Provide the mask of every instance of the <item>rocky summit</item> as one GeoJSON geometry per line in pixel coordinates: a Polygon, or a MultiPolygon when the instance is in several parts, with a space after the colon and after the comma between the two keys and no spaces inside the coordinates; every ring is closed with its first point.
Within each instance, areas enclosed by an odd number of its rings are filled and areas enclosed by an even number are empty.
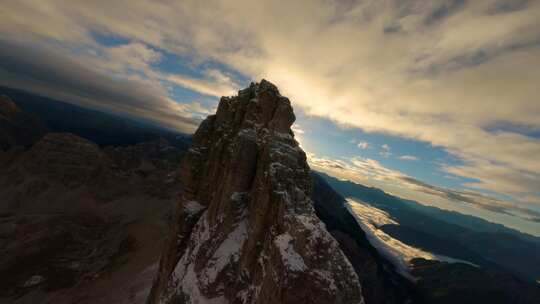
{"type": "Polygon", "coordinates": [[[289,100],[280,94],[277,87],[263,79],[260,83],[253,83],[233,97],[222,97],[216,113],[203,121],[194,136],[193,145],[184,158],[181,167],[182,195],[170,228],[168,243],[162,257],[148,303],[364,303],[358,276],[336,242],[316,215],[310,198],[312,182],[305,154],[299,146],[291,129],[295,117],[289,100]]]}

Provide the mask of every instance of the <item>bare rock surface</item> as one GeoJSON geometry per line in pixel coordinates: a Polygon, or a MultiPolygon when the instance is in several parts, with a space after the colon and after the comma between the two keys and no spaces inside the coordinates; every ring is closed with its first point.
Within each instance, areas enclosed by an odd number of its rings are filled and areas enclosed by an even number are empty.
{"type": "Polygon", "coordinates": [[[48,133],[27,150],[23,148],[0,152],[0,247],[0,303],[24,304],[29,303],[144,303],[149,292],[158,263],[171,208],[178,199],[178,166],[182,152],[170,146],[162,140],[125,147],[102,149],[92,142],[70,133],[48,133]]]}
{"type": "Polygon", "coordinates": [[[159,268],[149,300],[151,303],[363,303],[360,283],[357,275],[335,240],[315,214],[310,196],[312,183],[305,154],[299,146],[290,128],[295,119],[290,101],[281,95],[276,87],[266,80],[238,92],[238,96],[222,98],[216,113],[202,122],[193,139],[193,146],[183,160],[180,172],[183,190],[170,231],[168,244],[162,256],[159,268]]]}

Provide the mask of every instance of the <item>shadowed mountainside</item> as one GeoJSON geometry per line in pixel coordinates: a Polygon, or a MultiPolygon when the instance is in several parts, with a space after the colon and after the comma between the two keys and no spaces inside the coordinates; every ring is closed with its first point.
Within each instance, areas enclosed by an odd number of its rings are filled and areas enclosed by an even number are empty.
{"type": "Polygon", "coordinates": [[[44,135],[48,131],[46,126],[35,116],[22,111],[7,95],[0,95],[0,150],[6,150],[12,147],[17,146],[28,147],[44,135]]]}
{"type": "Polygon", "coordinates": [[[460,303],[467,304],[488,303],[492,304],[527,303],[533,304],[538,302],[540,298],[540,286],[523,282],[508,273],[496,271],[491,269],[479,268],[467,264],[459,263],[449,263],[422,259],[420,258],[411,260],[412,268],[412,275],[418,278],[417,285],[419,292],[422,296],[425,303],[442,304],[447,304],[460,303]]]}
{"type": "Polygon", "coordinates": [[[0,153],[0,250],[0,303],[143,303],[152,280],[163,239],[166,219],[173,202],[177,199],[177,167],[183,152],[161,140],[126,147],[102,149],[90,141],[69,133],[48,133],[28,150],[14,149],[0,153]]]}

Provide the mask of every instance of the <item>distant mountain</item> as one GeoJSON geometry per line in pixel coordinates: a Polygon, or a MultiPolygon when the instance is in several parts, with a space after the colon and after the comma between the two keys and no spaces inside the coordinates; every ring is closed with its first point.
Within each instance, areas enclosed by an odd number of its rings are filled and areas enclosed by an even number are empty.
{"type": "Polygon", "coordinates": [[[435,207],[424,205],[414,201],[405,199],[401,199],[411,207],[426,215],[440,220],[446,222],[458,225],[478,232],[511,234],[523,240],[538,243],[540,243],[540,238],[505,226],[501,224],[490,222],[484,219],[475,216],[467,215],[454,211],[445,210],[435,207]]]}
{"type": "Polygon", "coordinates": [[[528,234],[505,226],[497,223],[490,222],[481,218],[452,211],[442,209],[435,207],[422,204],[415,201],[397,197],[387,193],[380,189],[366,186],[349,181],[341,180],[331,177],[319,171],[319,174],[329,181],[341,194],[347,197],[356,197],[370,203],[392,206],[397,203],[396,207],[401,206],[406,206],[410,209],[413,209],[421,213],[445,222],[453,224],[479,232],[498,233],[506,233],[514,235],[524,240],[534,242],[540,242],[540,238],[528,234]]]}
{"type": "MultiPolygon", "coordinates": [[[[0,94],[7,96],[28,116],[38,117],[47,127],[51,132],[70,132],[96,143],[101,146],[125,146],[153,140],[160,137],[167,139],[170,143],[181,149],[186,148],[190,145],[190,136],[153,125],[141,121],[78,106],[65,102],[44,97],[14,89],[0,87],[0,94]]],[[[22,135],[17,137],[24,139],[27,137],[22,135]]]]}
{"type": "MultiPolygon", "coordinates": [[[[371,246],[364,232],[345,206],[347,202],[342,196],[334,191],[326,181],[329,177],[319,173],[313,173],[314,188],[312,197],[317,214],[325,224],[327,228],[338,241],[352,264],[363,274],[358,274],[365,289],[365,299],[367,304],[378,303],[411,303],[444,304],[464,303],[471,304],[483,303],[498,304],[535,304],[540,297],[540,285],[523,281],[509,273],[488,267],[476,267],[463,263],[456,262],[450,263],[420,258],[414,258],[410,261],[409,272],[414,278],[414,283],[403,279],[380,253],[371,246]],[[379,272],[372,270],[378,268],[372,264],[379,265],[379,272]]],[[[456,247],[456,251],[468,249],[455,243],[449,244],[456,247]]],[[[428,241],[439,242],[438,238],[431,236],[427,236],[428,241]]]]}
{"type": "Polygon", "coordinates": [[[400,198],[386,193],[379,189],[365,186],[348,181],[343,181],[321,173],[319,174],[337,191],[344,196],[354,198],[369,204],[386,212],[400,224],[398,225],[384,225],[379,228],[389,235],[407,244],[431,252],[469,261],[476,264],[511,272],[528,281],[536,281],[540,276],[540,243],[536,237],[496,224],[474,217],[423,205],[417,202],[400,198]]]}
{"type": "Polygon", "coordinates": [[[537,303],[540,299],[540,285],[524,283],[507,273],[474,267],[470,265],[459,263],[449,263],[422,259],[420,258],[411,260],[412,268],[412,275],[418,278],[416,283],[420,294],[422,295],[421,301],[432,304],[452,304],[456,303],[465,304],[477,304],[481,303],[498,304],[505,304],[516,303],[514,304],[537,303]]]}

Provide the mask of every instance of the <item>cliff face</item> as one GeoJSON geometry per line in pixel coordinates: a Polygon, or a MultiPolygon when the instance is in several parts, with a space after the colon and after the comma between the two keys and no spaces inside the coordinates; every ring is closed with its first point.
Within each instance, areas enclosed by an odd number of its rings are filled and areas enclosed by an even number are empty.
{"type": "Polygon", "coordinates": [[[151,303],[363,303],[360,284],[357,275],[335,241],[315,214],[311,198],[311,180],[305,154],[299,147],[290,128],[295,119],[289,100],[281,95],[273,84],[263,80],[258,84],[253,84],[234,97],[222,97],[216,114],[202,122],[193,139],[193,146],[184,158],[181,169],[183,191],[170,232],[169,243],[162,257],[156,279],[149,299],[151,303]]]}

